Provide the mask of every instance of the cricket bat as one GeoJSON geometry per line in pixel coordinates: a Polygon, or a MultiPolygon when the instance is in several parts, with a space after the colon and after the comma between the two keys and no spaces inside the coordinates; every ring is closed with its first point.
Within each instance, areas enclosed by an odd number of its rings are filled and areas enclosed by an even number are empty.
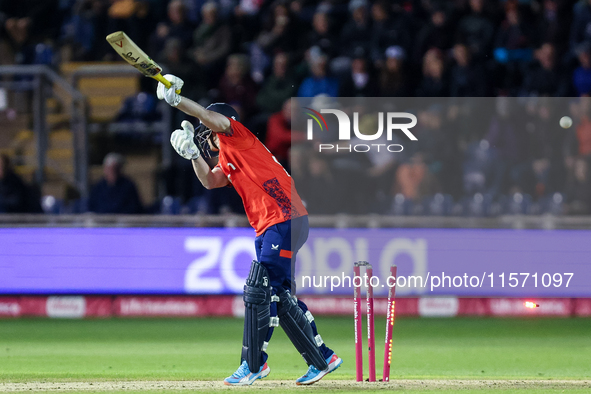
{"type": "MultiPolygon", "coordinates": [[[[171,88],[171,83],[161,75],[162,70],[158,64],[153,60],[128,37],[126,33],[122,31],[118,31],[110,34],[105,38],[109,43],[122,58],[144,75],[152,78],[164,84],[167,88],[171,88]]],[[[180,93],[180,89],[175,92],[180,93]]]]}

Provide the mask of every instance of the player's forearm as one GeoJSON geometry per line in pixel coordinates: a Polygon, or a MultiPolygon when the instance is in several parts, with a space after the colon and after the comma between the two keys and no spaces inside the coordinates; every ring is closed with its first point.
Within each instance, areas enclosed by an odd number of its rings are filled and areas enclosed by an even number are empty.
{"type": "Polygon", "coordinates": [[[212,180],[210,174],[212,174],[211,170],[203,158],[199,156],[199,158],[192,160],[192,165],[195,173],[199,180],[206,189],[212,189],[212,180]]]}
{"type": "Polygon", "coordinates": [[[194,171],[199,180],[206,189],[212,189],[222,187],[227,184],[227,181],[224,177],[223,181],[212,171],[206,161],[201,157],[198,158],[193,160],[192,159],[192,163],[194,171]]]}
{"type": "Polygon", "coordinates": [[[197,118],[210,129],[215,132],[223,132],[229,129],[230,126],[230,122],[228,118],[218,113],[208,110],[199,104],[183,96],[180,102],[177,106],[177,108],[187,114],[197,118]]]}

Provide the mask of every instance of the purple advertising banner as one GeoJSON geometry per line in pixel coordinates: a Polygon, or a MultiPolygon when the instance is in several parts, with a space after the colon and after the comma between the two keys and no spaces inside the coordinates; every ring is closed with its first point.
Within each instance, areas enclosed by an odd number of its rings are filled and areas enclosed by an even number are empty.
{"type": "MultiPolygon", "coordinates": [[[[353,261],[364,260],[373,264],[375,295],[384,296],[393,281],[388,276],[390,264],[398,265],[397,294],[401,296],[451,295],[473,297],[591,297],[591,231],[565,230],[391,229],[311,229],[308,241],[300,251],[295,276],[299,294],[330,295],[350,295],[353,261]]],[[[93,294],[240,294],[254,254],[254,233],[251,229],[171,228],[21,228],[15,229],[0,229],[0,294],[59,294],[70,293],[93,294]]]]}

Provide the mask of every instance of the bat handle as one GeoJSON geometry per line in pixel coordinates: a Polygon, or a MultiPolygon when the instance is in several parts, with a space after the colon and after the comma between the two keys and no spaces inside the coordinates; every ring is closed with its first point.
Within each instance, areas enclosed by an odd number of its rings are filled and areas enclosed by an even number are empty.
{"type": "MultiPolygon", "coordinates": [[[[157,75],[153,77],[155,79],[163,84],[168,89],[173,85],[167,79],[162,76],[162,74],[157,74],[157,75]]],[[[176,94],[180,94],[181,91],[180,90],[176,90],[176,94]]]]}

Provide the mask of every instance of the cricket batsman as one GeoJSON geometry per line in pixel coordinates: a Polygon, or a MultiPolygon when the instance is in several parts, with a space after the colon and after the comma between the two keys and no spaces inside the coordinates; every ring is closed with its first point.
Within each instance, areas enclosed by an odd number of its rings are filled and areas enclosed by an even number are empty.
{"type": "Polygon", "coordinates": [[[292,270],[298,251],[307,240],[309,229],[307,212],[293,185],[291,177],[270,152],[240,121],[238,114],[232,107],[224,103],[211,104],[206,108],[189,99],[178,94],[184,83],[181,79],[170,74],[164,76],[173,85],[167,89],[162,83],[158,83],[157,96],[183,112],[201,120],[196,132],[191,122],[183,121],[180,129],[173,131],[171,138],[171,144],[179,155],[191,161],[196,175],[205,188],[209,189],[233,186],[242,199],[249,222],[256,232],[255,245],[257,260],[252,263],[243,294],[245,314],[241,363],[236,372],[224,380],[225,385],[250,385],[256,380],[266,377],[270,372],[267,360],[266,350],[274,328],[280,325],[308,365],[308,371],[295,382],[299,385],[313,384],[342,365],[342,359],[326,346],[318,333],[314,318],[304,303],[291,294],[291,288],[295,288],[292,270]],[[204,159],[219,156],[218,163],[212,170],[204,159]]]}

